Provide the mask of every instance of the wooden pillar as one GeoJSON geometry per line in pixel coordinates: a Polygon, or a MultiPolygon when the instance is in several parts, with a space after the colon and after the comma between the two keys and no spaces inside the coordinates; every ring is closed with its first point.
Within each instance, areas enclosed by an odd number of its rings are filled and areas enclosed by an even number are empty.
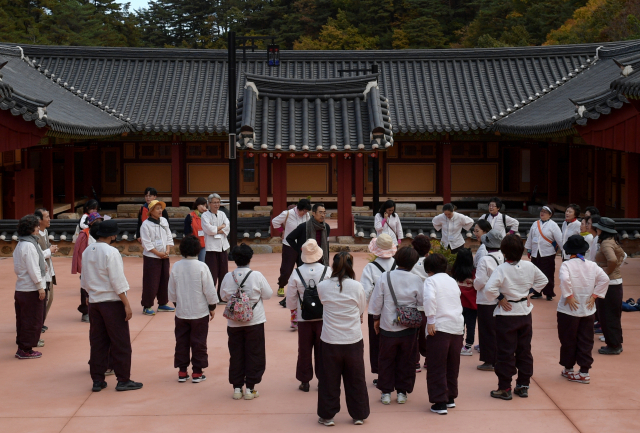
{"type": "MultiPolygon", "coordinates": [[[[65,183],[65,204],[70,204],[70,212],[75,212],[75,154],[73,144],[65,145],[64,152],[64,161],[65,183]]],[[[51,209],[50,212],[54,212],[51,209]]]]}
{"type": "Polygon", "coordinates": [[[581,184],[584,180],[580,164],[579,146],[570,145],[569,150],[569,203],[579,203],[581,198],[580,196],[581,184]]]}
{"type": "Polygon", "coordinates": [[[638,200],[638,195],[640,191],[640,176],[639,172],[640,164],[640,155],[636,153],[628,153],[626,160],[627,164],[625,184],[626,188],[626,197],[625,218],[640,218],[640,208],[638,200]]]}
{"type": "Polygon", "coordinates": [[[51,147],[46,147],[42,152],[41,157],[42,179],[42,189],[43,207],[50,211],[52,214],[54,205],[54,199],[53,184],[54,180],[53,175],[53,151],[51,147]]]}
{"type": "Polygon", "coordinates": [[[558,198],[557,187],[557,179],[558,157],[558,150],[556,146],[550,143],[548,148],[547,169],[548,178],[547,185],[548,183],[547,199],[548,203],[552,204],[557,202],[558,198]]]}
{"type": "MultiPolygon", "coordinates": [[[[280,158],[276,158],[272,159],[272,170],[273,176],[272,181],[273,203],[273,208],[272,215],[276,216],[287,208],[287,182],[286,155],[283,153],[280,158]]],[[[272,236],[279,232],[272,229],[272,236]]]]}
{"type": "Polygon", "coordinates": [[[353,236],[352,215],[352,200],[353,172],[352,168],[353,160],[344,158],[344,153],[336,157],[337,162],[338,176],[338,236],[353,236]]]}
{"type": "Polygon", "coordinates": [[[606,178],[607,174],[606,169],[606,153],[605,149],[597,148],[596,147],[594,155],[594,206],[598,208],[602,216],[606,216],[606,178]]]}
{"type": "MultiPolygon", "coordinates": [[[[266,153],[261,153],[259,157],[259,186],[260,202],[260,206],[268,206],[268,170],[269,160],[266,153]]],[[[277,216],[274,212],[272,216],[277,216]]]]}
{"type": "Polygon", "coordinates": [[[359,152],[356,157],[355,162],[355,183],[354,181],[355,189],[355,206],[363,207],[364,185],[364,158],[367,156],[359,152]]]}
{"type": "Polygon", "coordinates": [[[182,191],[182,183],[184,178],[181,174],[182,170],[184,151],[183,153],[184,143],[180,142],[173,142],[171,147],[172,151],[172,163],[171,176],[172,206],[176,207],[180,206],[180,195],[182,191]]]}
{"type": "Polygon", "coordinates": [[[444,205],[451,202],[451,142],[440,142],[440,190],[442,194],[444,205]]]}

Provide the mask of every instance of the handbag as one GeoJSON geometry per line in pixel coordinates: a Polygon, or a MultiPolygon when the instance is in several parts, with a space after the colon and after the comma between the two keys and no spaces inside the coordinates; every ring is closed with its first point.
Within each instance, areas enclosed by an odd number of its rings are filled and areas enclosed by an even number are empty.
{"type": "MultiPolygon", "coordinates": [[[[323,307],[318,294],[316,284],[314,280],[310,280],[308,286],[303,278],[301,273],[297,267],[296,270],[305,290],[304,291],[302,299],[298,291],[299,301],[300,299],[301,314],[303,320],[312,320],[321,319],[323,316],[323,307]]],[[[322,282],[325,276],[328,267],[325,267],[319,282],[322,282]]]]}
{"type": "Polygon", "coordinates": [[[232,271],[232,276],[235,282],[238,286],[236,293],[231,298],[227,304],[222,316],[230,320],[241,322],[250,322],[253,318],[253,311],[257,305],[257,303],[252,306],[251,305],[249,297],[243,289],[245,282],[252,271],[249,271],[239,285],[234,274],[232,271]]]}
{"type": "Polygon", "coordinates": [[[397,300],[393,287],[390,276],[390,272],[387,272],[387,280],[389,287],[396,309],[397,317],[393,323],[397,325],[403,326],[409,328],[419,328],[422,323],[422,315],[416,307],[403,306],[399,306],[397,300]]]}

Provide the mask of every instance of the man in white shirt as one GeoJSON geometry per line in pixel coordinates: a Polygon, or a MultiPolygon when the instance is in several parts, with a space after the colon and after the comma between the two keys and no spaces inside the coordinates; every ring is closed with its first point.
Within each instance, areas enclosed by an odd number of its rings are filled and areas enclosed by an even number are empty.
{"type": "Polygon", "coordinates": [[[281,232],[283,246],[282,249],[282,257],[280,269],[280,274],[278,280],[278,287],[277,296],[284,297],[285,293],[284,287],[286,286],[296,264],[298,257],[298,252],[290,246],[286,238],[289,234],[301,224],[309,220],[310,216],[307,214],[311,209],[311,205],[308,199],[301,199],[294,208],[285,210],[272,220],[272,224],[275,229],[279,229],[281,232]]]}
{"type": "Polygon", "coordinates": [[[489,221],[493,229],[499,230],[503,237],[507,234],[517,233],[519,225],[519,221],[501,213],[500,210],[503,204],[499,198],[494,197],[489,200],[488,209],[489,207],[489,213],[481,216],[480,218],[489,221]]]}
{"type": "Polygon", "coordinates": [[[463,246],[464,248],[465,241],[461,233],[461,229],[470,230],[474,223],[473,219],[465,215],[455,212],[453,204],[450,203],[443,206],[443,213],[433,218],[432,223],[435,229],[442,232],[441,243],[444,248],[449,248],[453,254],[457,253],[463,246]]]}
{"type": "Polygon", "coordinates": [[[126,293],[130,289],[124,273],[123,262],[119,250],[109,245],[115,241],[119,231],[116,221],[110,220],[101,223],[96,233],[97,241],[86,248],[82,256],[82,271],[81,278],[82,286],[89,294],[90,339],[91,351],[89,364],[93,385],[92,392],[98,392],[107,387],[105,376],[110,357],[118,381],[116,391],[139,390],[143,385],[130,379],[132,350],[128,322],[133,315],[126,293]]]}
{"type": "Polygon", "coordinates": [[[43,253],[47,267],[47,272],[45,278],[47,286],[45,290],[46,294],[45,307],[42,330],[43,334],[48,328],[44,324],[53,301],[53,285],[56,285],[56,281],[54,267],[51,259],[52,255],[58,251],[58,246],[52,245],[49,240],[48,230],[47,230],[51,223],[49,212],[44,208],[39,208],[33,213],[40,219],[38,242],[43,253]]]}
{"type": "Polygon", "coordinates": [[[225,213],[220,211],[221,199],[219,195],[214,193],[208,196],[209,207],[209,211],[201,215],[202,228],[205,235],[205,246],[206,250],[205,261],[211,272],[212,277],[217,290],[218,297],[221,298],[220,293],[220,287],[221,283],[228,271],[228,256],[227,251],[230,247],[229,243],[227,238],[231,230],[230,223],[225,213]]]}

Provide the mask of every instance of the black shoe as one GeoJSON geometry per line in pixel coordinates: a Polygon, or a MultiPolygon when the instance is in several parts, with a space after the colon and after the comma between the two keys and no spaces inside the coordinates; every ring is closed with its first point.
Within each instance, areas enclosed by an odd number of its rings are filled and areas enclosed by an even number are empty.
{"type": "Polygon", "coordinates": [[[534,294],[530,296],[530,299],[538,299],[542,298],[542,294],[537,292],[534,293],[534,294]]]}
{"type": "Polygon", "coordinates": [[[549,301],[553,301],[553,296],[546,296],[546,300],[549,301]]]}
{"type": "Polygon", "coordinates": [[[41,331],[41,333],[45,333],[48,329],[48,327],[43,325],[41,331]]]}
{"type": "Polygon", "coordinates": [[[373,379],[373,384],[377,386],[378,382],[378,379],[373,379]]]}
{"type": "Polygon", "coordinates": [[[105,381],[93,381],[93,385],[92,390],[94,392],[99,392],[107,387],[107,382],[105,381]]]}
{"type": "Polygon", "coordinates": [[[137,390],[142,388],[143,384],[129,380],[128,382],[118,382],[116,387],[116,391],[122,391],[137,390]]]}
{"type": "Polygon", "coordinates": [[[284,308],[286,308],[286,298],[282,300],[279,303],[279,305],[283,307],[284,308]]]}
{"type": "Polygon", "coordinates": [[[482,364],[477,366],[477,369],[483,371],[494,371],[494,367],[493,364],[486,362],[482,364]]]}
{"type": "Polygon", "coordinates": [[[623,350],[622,347],[616,348],[612,348],[608,346],[602,346],[598,351],[598,353],[605,355],[617,355],[621,354],[623,350]]]}
{"type": "Polygon", "coordinates": [[[455,408],[456,406],[455,402],[453,398],[452,398],[446,403],[446,407],[449,408],[455,408]]]}
{"type": "Polygon", "coordinates": [[[309,392],[310,388],[310,386],[309,382],[304,382],[300,384],[299,389],[303,391],[304,392],[309,392]]]}
{"type": "Polygon", "coordinates": [[[445,415],[448,413],[447,408],[447,404],[445,403],[437,403],[432,405],[430,409],[431,411],[440,415],[445,415]]]}
{"type": "Polygon", "coordinates": [[[522,398],[527,398],[528,396],[528,388],[529,387],[525,386],[516,385],[516,386],[513,392],[515,394],[522,398]]]}
{"type": "Polygon", "coordinates": [[[512,394],[510,389],[506,389],[508,390],[499,390],[491,391],[490,396],[494,398],[506,400],[512,400],[512,394]]]}

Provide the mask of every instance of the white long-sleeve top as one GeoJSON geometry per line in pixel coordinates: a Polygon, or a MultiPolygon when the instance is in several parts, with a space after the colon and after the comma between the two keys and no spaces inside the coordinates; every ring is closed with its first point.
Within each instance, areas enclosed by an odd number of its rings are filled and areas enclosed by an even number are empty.
{"type": "Polygon", "coordinates": [[[474,257],[474,267],[478,268],[477,267],[479,262],[482,258],[488,254],[487,251],[485,244],[481,244],[479,248],[478,248],[474,257]]]}
{"type": "Polygon", "coordinates": [[[428,278],[428,274],[424,268],[424,261],[425,257],[420,257],[410,272],[420,277],[423,282],[428,278]]]}
{"type": "Polygon", "coordinates": [[[584,257],[585,259],[589,260],[590,256],[591,245],[594,237],[591,233],[590,233],[585,236],[583,236],[584,240],[589,244],[590,248],[585,252],[584,257]]]}
{"type": "MultiPolygon", "coordinates": [[[[360,281],[365,291],[367,303],[369,302],[374,289],[382,273],[373,263],[368,263],[363,270],[360,281]]],[[[378,258],[373,261],[380,265],[385,271],[389,271],[393,265],[395,261],[393,258],[378,258]]]]}
{"type": "Polygon", "coordinates": [[[168,295],[169,301],[176,303],[175,314],[177,318],[189,320],[198,319],[209,316],[209,305],[216,305],[219,301],[211,273],[208,267],[205,263],[198,261],[197,257],[188,257],[177,262],[172,266],[168,286],[168,295]]]}
{"type": "MultiPolygon", "coordinates": [[[[50,248],[42,250],[46,265],[47,265],[47,269],[45,277],[45,282],[50,282],[53,280],[53,276],[55,276],[55,272],[52,260],[51,261],[52,254],[50,248]]],[[[47,244],[49,244],[48,239],[48,231],[46,228],[43,232],[39,230],[39,235],[47,240],[47,244]]]]}
{"type": "Polygon", "coordinates": [[[160,217],[160,224],[157,224],[148,219],[143,222],[140,228],[140,236],[142,245],[144,248],[143,255],[152,258],[159,259],[161,258],[155,254],[150,251],[154,249],[160,252],[165,252],[168,246],[173,246],[174,242],[168,221],[164,217],[160,217]]]}
{"type": "Polygon", "coordinates": [[[473,219],[465,215],[455,212],[454,211],[452,216],[450,219],[443,213],[433,218],[432,223],[436,230],[441,230],[442,236],[441,243],[444,248],[449,247],[455,249],[464,245],[465,241],[461,233],[461,229],[470,230],[474,223],[473,219]]]}
{"type": "MultiPolygon", "coordinates": [[[[240,322],[229,320],[227,322],[227,327],[239,327],[257,325],[266,322],[266,316],[263,303],[272,297],[273,291],[263,274],[257,271],[253,271],[248,277],[244,284],[243,290],[247,295],[252,306],[255,305],[252,321],[246,322],[240,322]]],[[[234,271],[226,274],[220,286],[220,296],[223,301],[229,301],[233,295],[237,292],[238,288],[245,276],[251,269],[248,267],[239,267],[234,271]],[[234,280],[234,273],[238,284],[234,280]]],[[[222,212],[217,213],[222,215],[222,212]]]]}
{"type": "Polygon", "coordinates": [[[361,327],[361,317],[365,311],[366,305],[366,297],[363,286],[357,281],[348,278],[342,281],[342,292],[338,281],[338,277],[323,280],[318,286],[318,294],[323,306],[323,324],[321,336],[322,341],[329,344],[354,344],[363,339],[361,327]]]}
{"type": "MultiPolygon", "coordinates": [[[[528,297],[530,287],[539,293],[549,281],[540,269],[530,262],[522,261],[512,263],[506,262],[496,268],[489,279],[484,288],[488,302],[498,298],[501,293],[508,301],[518,301],[528,297]]],[[[526,300],[521,302],[511,302],[512,311],[505,311],[498,304],[494,311],[494,315],[526,316],[531,312],[533,305],[526,300]]]]}
{"type": "Polygon", "coordinates": [[[82,256],[82,263],[81,286],[89,293],[89,303],[95,303],[120,301],[119,294],[126,293],[130,288],[124,273],[123,261],[119,251],[115,248],[103,242],[95,242],[86,248],[82,256]]]}
{"type": "MultiPolygon", "coordinates": [[[[506,236],[506,228],[503,222],[503,215],[499,212],[494,216],[489,213],[488,216],[485,214],[480,217],[480,219],[486,219],[491,225],[493,229],[499,231],[503,237],[506,236]]],[[[510,230],[517,233],[519,225],[519,221],[505,214],[505,220],[508,228],[510,226],[510,230]]]]}
{"type": "Polygon", "coordinates": [[[230,246],[227,238],[230,232],[230,223],[225,213],[220,210],[215,214],[210,211],[203,213],[201,217],[202,228],[205,234],[205,245],[206,251],[222,252],[227,250],[230,246]],[[218,227],[224,224],[223,233],[218,234],[218,227]]]}
{"type": "MultiPolygon", "coordinates": [[[[286,297],[286,305],[289,310],[297,309],[297,322],[304,322],[302,315],[300,299],[304,299],[304,294],[305,288],[296,270],[294,269],[288,282],[286,297]]],[[[308,288],[312,279],[315,283],[316,287],[321,281],[322,275],[326,268],[324,279],[330,278],[331,274],[331,269],[320,263],[305,264],[298,268],[308,288]]],[[[315,321],[322,320],[322,318],[310,320],[308,321],[315,321]]]]}
{"type": "Polygon", "coordinates": [[[36,291],[46,288],[46,279],[41,274],[39,262],[38,252],[32,243],[24,241],[20,241],[16,246],[13,253],[13,257],[14,271],[17,277],[15,291],[25,292],[36,291]]]}
{"type": "MultiPolygon", "coordinates": [[[[532,224],[529,234],[525,243],[525,247],[527,250],[531,250],[531,257],[546,257],[556,255],[556,251],[551,243],[544,239],[540,234],[538,227],[538,223],[537,221],[532,224]]],[[[540,221],[540,225],[542,229],[542,234],[548,239],[557,243],[560,249],[562,247],[562,234],[557,223],[552,220],[548,220],[545,222],[540,221]]]]}
{"type": "Polygon", "coordinates": [[[401,241],[404,237],[402,227],[399,216],[397,214],[393,215],[387,219],[384,225],[383,224],[384,217],[377,213],[374,219],[374,227],[378,236],[379,235],[384,233],[390,235],[393,241],[394,245],[398,245],[399,241],[401,241]]]}
{"type": "Polygon", "coordinates": [[[484,289],[486,284],[494,271],[497,267],[504,263],[504,257],[501,251],[494,251],[496,252],[487,253],[479,262],[476,271],[474,282],[474,287],[477,291],[476,304],[483,305],[494,305],[498,303],[497,298],[489,301],[486,296],[484,289]]]}
{"type": "Polygon", "coordinates": [[[368,313],[372,315],[380,315],[380,328],[389,332],[398,332],[409,328],[393,322],[397,319],[396,306],[390,291],[387,279],[389,274],[399,306],[415,307],[422,306],[423,302],[423,283],[420,277],[408,271],[402,270],[396,270],[382,273],[373,291],[368,308],[368,313]]]}
{"type": "Polygon", "coordinates": [[[589,252],[588,260],[595,262],[595,258],[600,248],[600,244],[598,243],[599,237],[600,236],[594,236],[591,242],[589,252]]]}
{"type": "Polygon", "coordinates": [[[286,241],[286,237],[296,228],[301,224],[308,221],[310,217],[309,213],[305,213],[302,217],[298,215],[298,211],[297,208],[292,208],[284,211],[274,218],[272,219],[272,223],[273,227],[277,229],[281,227],[285,224],[283,231],[282,241],[284,245],[290,246],[288,242],[286,241]]]}
{"type": "Polygon", "coordinates": [[[566,260],[571,257],[565,253],[563,247],[566,242],[570,236],[575,235],[580,235],[580,222],[577,218],[573,222],[569,223],[566,221],[563,222],[562,229],[562,240],[560,246],[562,250],[562,257],[566,260]]]}
{"type": "Polygon", "coordinates": [[[587,302],[593,294],[600,298],[604,298],[607,292],[609,285],[609,276],[595,262],[583,261],[577,257],[563,262],[560,269],[559,274],[561,294],[561,298],[557,306],[557,311],[571,316],[582,317],[590,316],[596,312],[596,307],[590,310],[586,306],[587,302]],[[565,305],[565,300],[573,295],[578,304],[577,311],[572,311],[568,305],[565,305]]]}
{"type": "Polygon", "coordinates": [[[435,324],[436,331],[457,335],[463,334],[464,330],[464,320],[462,315],[461,292],[457,282],[451,277],[444,273],[438,273],[426,279],[424,284],[423,299],[424,310],[428,324],[435,324]]]}

